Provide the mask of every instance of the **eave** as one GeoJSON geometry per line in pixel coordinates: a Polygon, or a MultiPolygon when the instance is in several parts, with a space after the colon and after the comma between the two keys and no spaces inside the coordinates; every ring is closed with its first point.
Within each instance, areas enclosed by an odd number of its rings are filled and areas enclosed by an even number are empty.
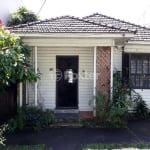
{"type": "Polygon", "coordinates": [[[125,38],[129,39],[135,35],[132,33],[92,33],[94,32],[88,33],[73,33],[75,32],[71,33],[22,33],[16,32],[17,35],[23,38],[27,37],[32,38],[38,37],[43,38],[111,38],[115,39],[120,38],[125,38]]]}
{"type": "Polygon", "coordinates": [[[142,41],[128,41],[128,43],[126,44],[131,45],[150,45],[150,40],[144,40],[142,41]]]}

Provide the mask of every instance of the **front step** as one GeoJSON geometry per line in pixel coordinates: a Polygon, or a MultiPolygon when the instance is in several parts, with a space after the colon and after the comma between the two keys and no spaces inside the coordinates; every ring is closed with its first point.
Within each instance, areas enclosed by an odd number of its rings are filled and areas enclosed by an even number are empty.
{"type": "Polygon", "coordinates": [[[57,128],[58,127],[74,127],[75,128],[82,127],[82,126],[79,122],[75,123],[71,123],[61,122],[56,122],[52,124],[49,126],[57,128]]]}
{"type": "Polygon", "coordinates": [[[79,113],[79,110],[77,109],[56,109],[55,108],[54,113],[71,113],[76,114],[74,113],[79,113]]]}
{"type": "Polygon", "coordinates": [[[78,127],[80,126],[79,121],[79,116],[80,118],[79,113],[79,111],[77,110],[55,110],[54,113],[55,119],[55,123],[51,126],[58,127],[78,127]]]}
{"type": "Polygon", "coordinates": [[[70,109],[68,110],[55,110],[54,113],[56,119],[68,119],[79,120],[79,111],[78,110],[70,109]]]}
{"type": "Polygon", "coordinates": [[[79,114],[75,113],[55,113],[54,116],[55,114],[55,119],[66,119],[75,120],[79,120],[79,114]]]}

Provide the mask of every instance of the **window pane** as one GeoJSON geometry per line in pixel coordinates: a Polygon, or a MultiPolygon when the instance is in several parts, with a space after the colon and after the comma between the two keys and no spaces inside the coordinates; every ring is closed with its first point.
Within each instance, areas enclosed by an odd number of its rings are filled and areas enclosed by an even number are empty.
{"type": "Polygon", "coordinates": [[[142,74],[142,65],[143,67],[142,63],[142,59],[137,59],[137,74],[142,74]]]}
{"type": "Polygon", "coordinates": [[[147,85],[148,87],[146,88],[150,88],[150,75],[147,75],[147,85]]]}
{"type": "Polygon", "coordinates": [[[146,88],[149,88],[150,86],[150,75],[145,75],[143,82],[143,86],[146,88]]]}
{"type": "Polygon", "coordinates": [[[142,88],[144,84],[144,80],[143,75],[139,75],[141,76],[138,76],[139,80],[139,84],[140,84],[139,88],[142,88]]]}
{"type": "Polygon", "coordinates": [[[135,87],[138,88],[140,87],[140,78],[137,74],[135,80],[136,84],[135,87]]]}
{"type": "Polygon", "coordinates": [[[136,73],[136,59],[133,57],[131,60],[131,73],[136,73]]]}
{"type": "Polygon", "coordinates": [[[135,77],[135,75],[131,75],[131,84],[134,88],[136,86],[135,77]]]}
{"type": "Polygon", "coordinates": [[[145,57],[143,59],[143,72],[144,74],[148,74],[148,59],[149,58],[145,57]]]}

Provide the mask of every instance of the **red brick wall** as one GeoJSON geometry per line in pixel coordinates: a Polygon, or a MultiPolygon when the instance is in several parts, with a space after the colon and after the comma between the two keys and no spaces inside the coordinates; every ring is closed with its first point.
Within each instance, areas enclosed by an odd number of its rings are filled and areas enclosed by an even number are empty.
{"type": "MultiPolygon", "coordinates": [[[[110,94],[110,79],[111,63],[111,47],[97,47],[97,59],[96,57],[97,61],[96,63],[97,79],[97,83],[96,81],[97,87],[97,92],[101,92],[108,96],[109,98],[110,94]]],[[[80,111],[80,118],[85,119],[94,117],[93,116],[93,111],[80,111]]]]}
{"type": "Polygon", "coordinates": [[[97,47],[97,63],[96,67],[97,75],[97,91],[100,92],[104,93],[108,96],[110,96],[110,79],[111,63],[111,47],[97,47]]]}
{"type": "Polygon", "coordinates": [[[93,118],[93,111],[80,111],[79,115],[80,113],[80,118],[83,119],[93,118]]]}

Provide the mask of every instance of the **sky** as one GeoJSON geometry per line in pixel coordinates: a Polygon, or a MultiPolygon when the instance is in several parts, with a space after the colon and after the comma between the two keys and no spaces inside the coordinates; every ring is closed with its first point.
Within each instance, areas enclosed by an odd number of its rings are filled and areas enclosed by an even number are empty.
{"type": "Polygon", "coordinates": [[[38,15],[40,16],[40,19],[43,19],[65,15],[71,15],[75,16],[80,17],[92,14],[97,12],[106,15],[119,19],[122,19],[126,21],[147,26],[150,25],[150,0],[21,0],[23,5],[37,14],[41,7],[44,1],[46,1],[45,4],[38,15]]]}

